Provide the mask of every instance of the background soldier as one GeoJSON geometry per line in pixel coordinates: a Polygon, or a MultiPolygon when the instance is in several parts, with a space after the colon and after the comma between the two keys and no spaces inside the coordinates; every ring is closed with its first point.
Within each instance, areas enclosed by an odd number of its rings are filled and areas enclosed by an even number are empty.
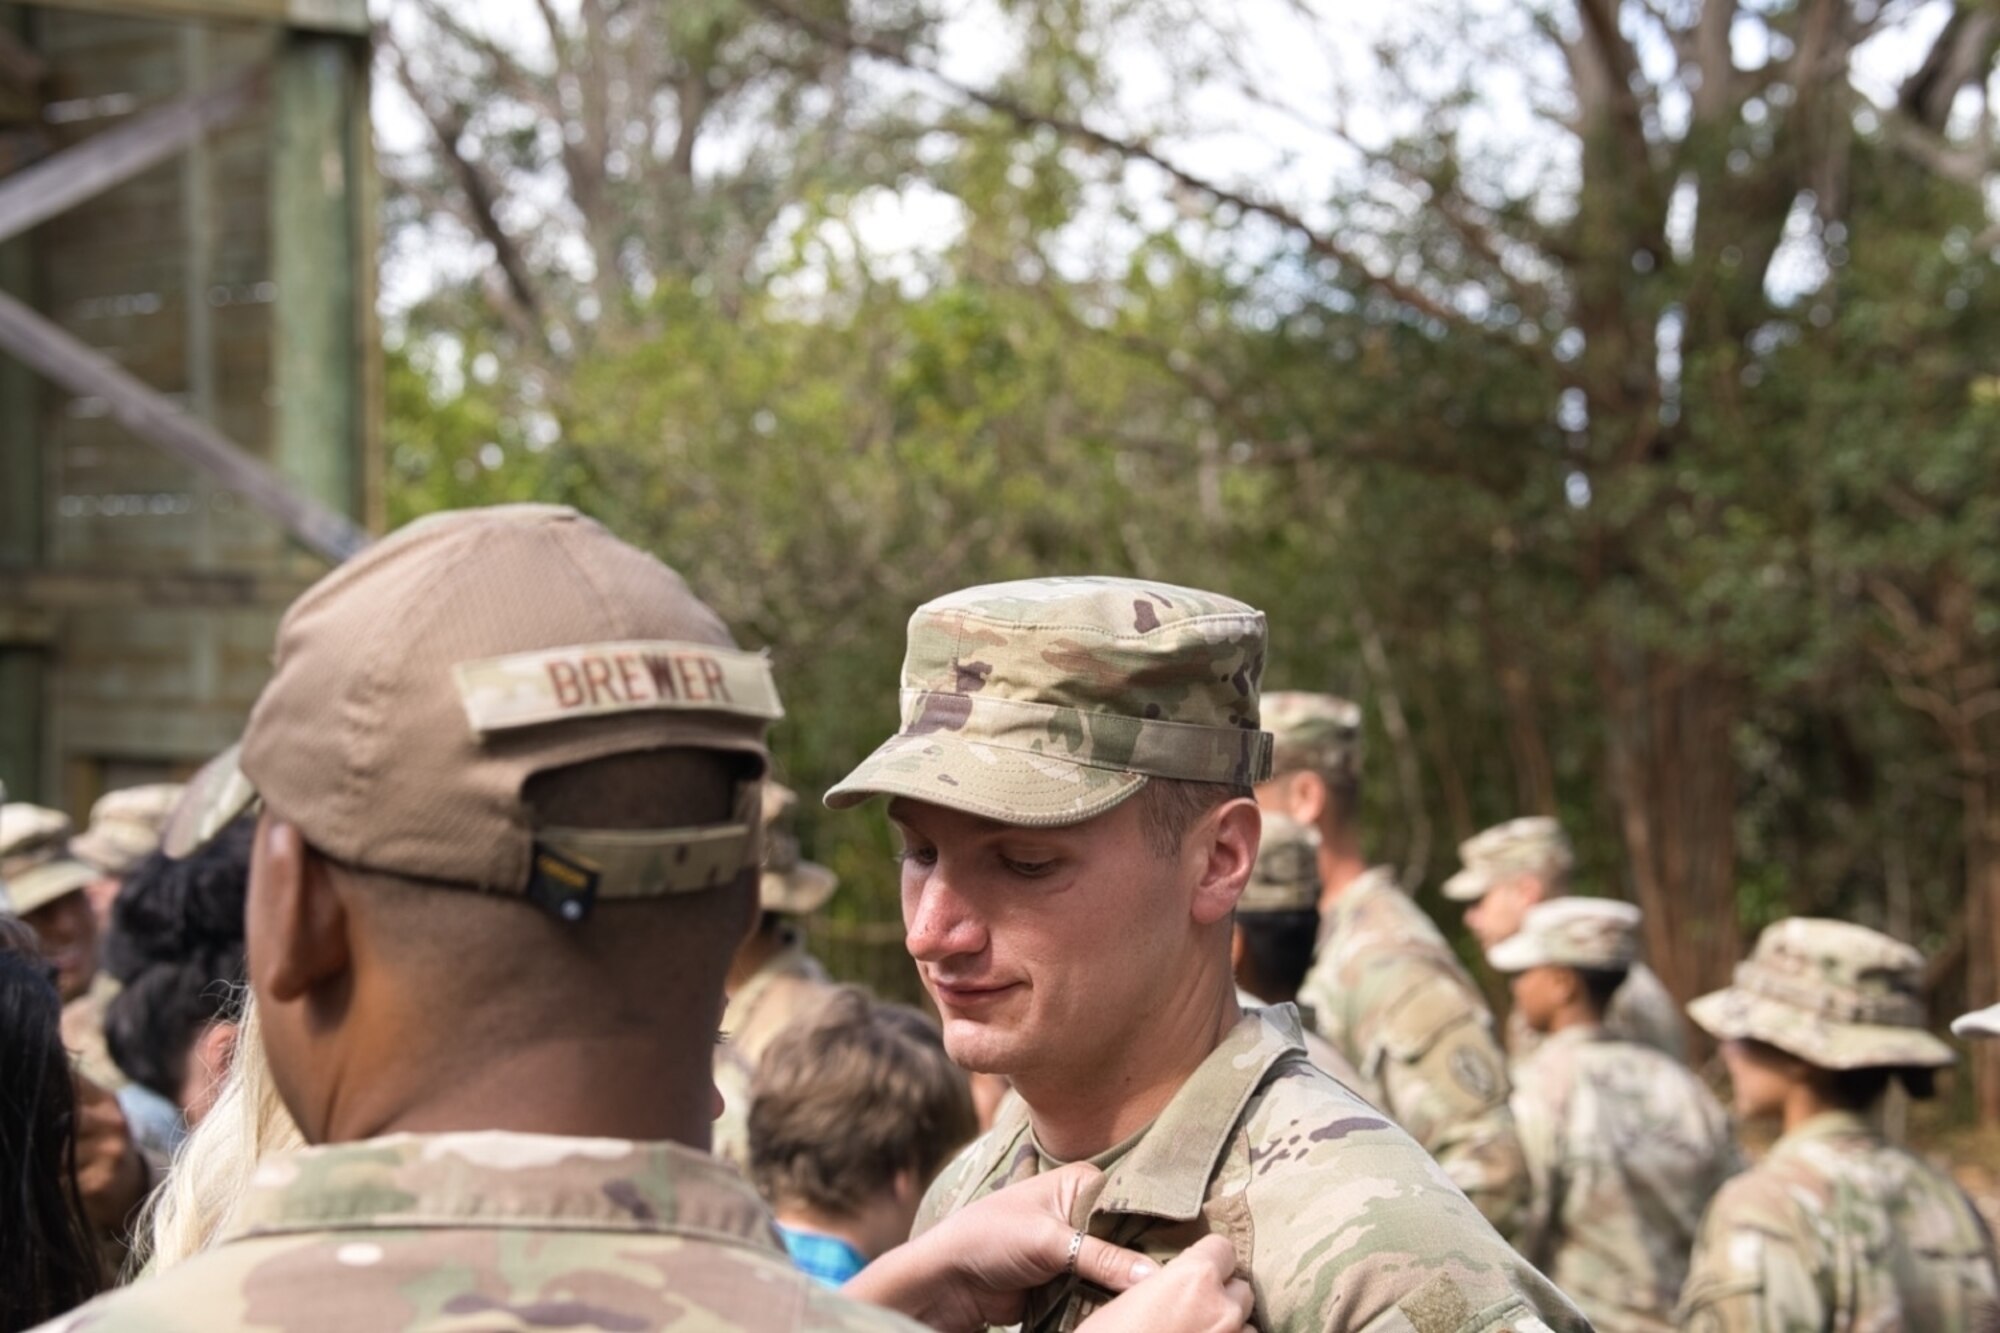
{"type": "MultiPolygon", "coordinates": [[[[1258,1329],[1319,1333],[1331,1327],[1454,1331],[1585,1327],[1561,1295],[1519,1260],[1408,1136],[1306,1059],[1289,1009],[1238,1010],[1229,964],[1230,917],[1255,865],[1260,819],[1249,785],[1266,774],[1268,739],[1256,729],[1266,626],[1260,612],[1216,594],[1120,578],[1038,579],[961,591],[921,606],[910,620],[900,730],[827,796],[839,808],[884,793],[903,840],[902,900],[909,947],[943,1017],[946,1048],[960,1065],[1012,1075],[1021,1100],[943,1174],[925,1201],[918,1232],[997,1188],[1087,1158],[1106,1172],[1072,1214],[1074,1226],[1157,1255],[1173,1254],[1207,1236],[1226,1236],[1255,1291],[1258,1329]]],[[[1084,1283],[1064,1280],[1031,1299],[1024,1329],[1068,1328],[1096,1299],[1084,1283]]]]}
{"type": "Polygon", "coordinates": [[[1942,1171],[1885,1141],[1868,1118],[1894,1078],[1919,1097],[1931,1095],[1933,1071],[1954,1061],[1950,1047],[1924,1029],[1923,958],[1916,950],[1876,931],[1838,921],[1794,918],[1767,927],[1730,987],[1692,1002],[1690,1017],[1723,1042],[1738,1114],[1779,1119],[1784,1134],[1761,1162],[1723,1187],[1703,1220],[1683,1301],[1683,1329],[1696,1333],[1833,1333],[1836,1329],[1958,1333],[1981,1327],[2000,1291],[1991,1237],[1970,1201],[1942,1171]]]}
{"type": "Polygon", "coordinates": [[[1366,866],[1358,831],[1360,710],[1351,702],[1322,694],[1277,691],[1265,700],[1264,718],[1275,739],[1273,776],[1256,789],[1259,805],[1313,827],[1320,837],[1321,941],[1299,996],[1313,1010],[1321,1034],[1361,1072],[1363,1093],[1425,1146],[1491,1222],[1508,1235],[1519,1225],[1528,1194],[1527,1174],[1507,1103],[1509,1084],[1489,1007],[1436,926],[1397,886],[1392,868],[1366,866]]]}
{"type": "Polygon", "coordinates": [[[1651,1048],[1611,1036],[1602,1018],[1637,954],[1640,913],[1629,904],[1601,899],[1568,898],[1530,908],[1518,932],[1489,951],[1489,962],[1512,979],[1516,1011],[1544,1041],[1513,1069],[1512,1107],[1534,1190],[1520,1249],[1588,1314],[1599,1333],[1670,1333],[1697,1226],[1716,1189],[1740,1166],[1727,1117],[1708,1089],[1684,1065],[1651,1048]]]}
{"type": "MultiPolygon", "coordinates": [[[[1266,813],[1254,872],[1237,904],[1232,934],[1231,961],[1242,1008],[1298,1003],[1298,990],[1312,961],[1318,933],[1320,887],[1316,837],[1311,830],[1282,815],[1266,813]]],[[[1311,1062],[1354,1090],[1362,1086],[1359,1074],[1335,1048],[1317,1034],[1309,1007],[1299,1008],[1304,1047],[1311,1062]]]]}
{"type": "MultiPolygon", "coordinates": [[[[1488,829],[1459,845],[1463,868],[1446,882],[1442,893],[1451,900],[1470,904],[1464,919],[1485,950],[1489,951],[1519,930],[1525,913],[1537,904],[1561,898],[1569,891],[1574,859],[1570,843],[1557,821],[1547,817],[1525,817],[1488,829]]],[[[1653,1047],[1678,1060],[1686,1060],[1686,1027],[1678,1008],[1656,973],[1636,958],[1603,1019],[1609,1035],[1653,1047]]],[[[1540,1037],[1515,1011],[1510,1017],[1506,1035],[1510,1054],[1517,1062],[1532,1052],[1540,1037]]]]}
{"type": "Polygon", "coordinates": [[[0,805],[0,882],[7,883],[14,910],[35,930],[44,956],[55,966],[64,1005],[62,1023],[64,1045],[74,1054],[79,1071],[98,1087],[115,1093],[127,1080],[109,1055],[103,1033],[104,1010],[118,990],[116,982],[100,968],[100,931],[85,890],[99,877],[97,871],[68,854],[72,822],[59,811],[24,803],[0,805]]]}
{"type": "Polygon", "coordinates": [[[747,1170],[750,1085],[767,1047],[796,1018],[815,1012],[833,991],[831,979],[822,965],[807,952],[798,922],[828,903],[839,881],[828,868],[803,859],[796,829],[797,796],[791,789],[767,779],[763,794],[764,861],[760,876],[758,922],[733,957],[725,987],[729,998],[722,1022],[724,1038],[715,1048],[714,1077],[725,1107],[715,1126],[714,1151],[741,1170],[747,1170]]]}
{"type": "Polygon", "coordinates": [[[160,783],[122,789],[105,794],[93,806],[87,831],[71,840],[70,854],[98,872],[98,877],[86,890],[100,929],[110,926],[112,906],[123,880],[159,847],[165,823],[178,804],[185,787],[180,783],[160,783]]]}

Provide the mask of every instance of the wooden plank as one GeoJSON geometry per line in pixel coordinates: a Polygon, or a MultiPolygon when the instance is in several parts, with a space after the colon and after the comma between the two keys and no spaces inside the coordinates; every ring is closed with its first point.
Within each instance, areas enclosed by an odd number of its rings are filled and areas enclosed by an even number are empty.
{"type": "Polygon", "coordinates": [[[0,607],[35,608],[42,612],[184,609],[208,611],[283,608],[310,585],[298,579],[253,571],[172,569],[143,572],[117,570],[31,569],[19,571],[0,571],[0,607]]]}
{"type": "Polygon", "coordinates": [[[38,0],[44,6],[53,9],[126,15],[149,18],[254,21],[283,25],[302,30],[361,35],[370,31],[365,0],[38,0]]]}
{"type": "Polygon", "coordinates": [[[217,125],[233,120],[262,98],[266,71],[261,67],[225,87],[172,102],[54,154],[0,181],[0,239],[9,238],[162,162],[217,125]]]}
{"type": "Polygon", "coordinates": [[[142,438],[214,476],[278,522],[307,548],[338,563],[367,545],[367,534],[349,518],[299,490],[269,467],[244,453],[212,427],[188,415],[166,398],[19,301],[0,293],[0,347],[74,394],[104,399],[112,416],[142,438]]]}

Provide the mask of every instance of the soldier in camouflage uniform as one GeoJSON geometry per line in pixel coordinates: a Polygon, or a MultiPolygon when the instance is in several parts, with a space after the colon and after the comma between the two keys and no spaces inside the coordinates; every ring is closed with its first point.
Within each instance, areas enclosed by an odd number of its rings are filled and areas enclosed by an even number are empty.
{"type": "MultiPolygon", "coordinates": [[[[1254,873],[1237,904],[1232,941],[1232,965],[1237,984],[1239,1005],[1245,1009],[1297,1003],[1298,989],[1310,964],[1317,938],[1321,882],[1317,862],[1317,836],[1310,829],[1282,815],[1266,813],[1254,873]]],[[[1310,1010],[1299,1008],[1303,1040],[1309,1060],[1353,1090],[1360,1086],[1360,1076],[1341,1053],[1317,1034],[1310,1010]]]]}
{"type": "Polygon", "coordinates": [[[1941,1170],[1885,1142],[1869,1117],[1893,1077],[1919,1095],[1929,1094],[1932,1072],[1955,1058],[1947,1045],[1923,1029],[1922,958],[1915,950],[1878,932],[1844,922],[1795,918],[1767,927],[1730,987],[1690,1004],[1692,1019],[1722,1042],[1740,1115],[1780,1117],[1784,1132],[1763,1161],[1722,1188],[1703,1220],[1683,1298],[1681,1328],[1696,1333],[1959,1333],[1985,1327],[2000,1289],[1992,1239],[1971,1202],[1941,1170]]]}
{"type": "MultiPolygon", "coordinates": [[[[1535,905],[1567,894],[1574,858],[1568,838],[1554,818],[1528,816],[1483,831],[1459,846],[1462,868],[1442,887],[1445,898],[1469,904],[1464,921],[1488,952],[1520,929],[1523,914],[1535,905]]],[[[1604,1017],[1604,1027],[1611,1036],[1650,1045],[1677,1060],[1686,1060],[1686,1030],[1680,1012],[1659,977],[1641,960],[1635,960],[1604,1017]]],[[[1517,1012],[1510,1014],[1506,1038],[1511,1057],[1518,1062],[1532,1053],[1540,1038],[1517,1012]]]]}
{"type": "Polygon", "coordinates": [[[1275,737],[1273,776],[1256,789],[1260,806],[1316,828],[1320,837],[1321,941],[1299,997],[1314,1012],[1320,1033],[1361,1072],[1363,1093],[1428,1150],[1489,1220],[1510,1236],[1521,1220],[1528,1193],[1527,1175],[1507,1102],[1509,1082],[1489,1006],[1434,923],[1398,888],[1392,868],[1366,865],[1358,829],[1360,712],[1352,702],[1321,694],[1277,691],[1265,700],[1264,719],[1275,737]]]}
{"type": "MultiPolygon", "coordinates": [[[[1254,867],[1260,823],[1250,786],[1267,774],[1269,738],[1258,729],[1265,618],[1228,597],[1153,582],[1068,577],[978,587],[937,599],[914,612],[902,671],[901,729],[827,796],[837,809],[883,794],[903,840],[902,896],[908,945],[943,1018],[946,1047],[960,1065],[1011,1075],[1021,1098],[935,1182],[918,1217],[917,1234],[1001,1187],[1086,1158],[1105,1173],[1076,1200],[1075,1227],[1161,1257],[1215,1234],[1228,1239],[1255,1294],[1254,1328],[1291,1333],[1343,1328],[1382,1333],[1525,1333],[1586,1327],[1564,1298],[1519,1259],[1407,1134],[1306,1059],[1291,1007],[1240,1011],[1228,963],[1231,915],[1254,867]]],[[[1086,1283],[1063,1279],[1033,1296],[1023,1326],[1030,1333],[1071,1328],[1099,1299],[1086,1283]]]]}
{"type": "Polygon", "coordinates": [[[832,870],[802,858],[796,827],[797,795],[781,783],[766,781],[763,796],[764,862],[760,876],[760,913],[757,926],[736,951],[726,983],[729,999],[722,1022],[724,1040],[715,1047],[714,1077],[725,1107],[714,1128],[714,1151],[741,1171],[747,1171],[749,1087],[767,1046],[797,1018],[818,1011],[834,988],[825,968],[808,953],[796,922],[825,906],[839,883],[832,870]]]}
{"type": "Polygon", "coordinates": [[[120,990],[116,981],[100,968],[100,931],[86,892],[99,873],[69,853],[72,825],[69,817],[59,811],[24,803],[0,805],[0,881],[8,884],[15,911],[36,931],[43,951],[58,971],[58,987],[64,1002],[61,1034],[81,1073],[98,1086],[115,1093],[128,1082],[109,1054],[103,1031],[105,1009],[120,990]]]}
{"type": "Polygon", "coordinates": [[[110,926],[111,909],[123,880],[160,846],[163,828],[184,793],[182,783],[157,783],[115,790],[102,796],[92,808],[88,829],[70,841],[70,855],[98,871],[98,877],[86,890],[100,928],[110,926]]]}
{"type": "Polygon", "coordinates": [[[1740,1167],[1727,1116],[1704,1085],[1684,1065],[1647,1046],[1611,1036],[1602,1018],[1637,954],[1639,912],[1629,904],[1600,899],[1566,898],[1529,908],[1519,931],[1488,951],[1494,969],[1511,976],[1517,1011],[1545,1041],[1514,1069],[1511,1103],[1534,1189],[1519,1248],[1580,1306],[1600,1333],[1670,1333],[1697,1225],[1719,1185],[1740,1167]]]}

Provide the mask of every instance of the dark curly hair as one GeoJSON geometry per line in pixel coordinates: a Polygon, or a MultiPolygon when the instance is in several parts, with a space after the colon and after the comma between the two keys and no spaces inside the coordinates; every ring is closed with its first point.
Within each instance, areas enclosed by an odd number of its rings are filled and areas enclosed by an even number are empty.
{"type": "Polygon", "coordinates": [[[254,820],[244,816],[186,858],[175,860],[157,853],[144,860],[125,881],[116,900],[104,952],[106,969],[124,985],[106,1009],[104,1028],[109,1053],[128,1077],[170,1100],[178,1100],[192,1048],[207,1025],[230,1014],[245,978],[244,917],[254,820]]]}

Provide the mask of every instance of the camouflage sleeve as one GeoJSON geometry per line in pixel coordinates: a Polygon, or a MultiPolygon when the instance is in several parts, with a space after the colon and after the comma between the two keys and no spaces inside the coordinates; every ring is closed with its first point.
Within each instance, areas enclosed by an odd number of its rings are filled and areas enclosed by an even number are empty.
{"type": "Polygon", "coordinates": [[[1508,1102],[1509,1084],[1501,1051],[1476,1001],[1455,977],[1434,972],[1408,988],[1383,1023],[1363,1072],[1373,1071],[1382,1089],[1384,1109],[1437,1160],[1454,1182],[1505,1237],[1518,1234],[1529,1193],[1527,1171],[1508,1102]]]}
{"type": "Polygon", "coordinates": [[[1378,1108],[1384,1106],[1382,1087],[1368,1066],[1365,1053],[1349,1018],[1348,998],[1329,952],[1323,949],[1315,959],[1299,990],[1297,1001],[1302,1016],[1310,1013],[1312,1030],[1345,1059],[1359,1077],[1350,1086],[1378,1108]]]}
{"type": "Polygon", "coordinates": [[[1680,1327],[1684,1333],[1821,1333],[1831,1317],[1811,1261],[1796,1238],[1757,1219],[1758,1201],[1741,1180],[1721,1192],[1703,1219],[1680,1303],[1680,1327]]]}
{"type": "Polygon", "coordinates": [[[1561,1192],[1561,1113],[1530,1080],[1519,1077],[1523,1072],[1517,1065],[1517,1080],[1509,1101],[1528,1179],[1528,1198],[1519,1232],[1511,1238],[1522,1254],[1537,1267],[1548,1271],[1556,1238],[1556,1211],[1561,1192]]]}
{"type": "Polygon", "coordinates": [[[977,1184],[972,1178],[983,1147],[989,1141],[983,1135],[968,1145],[940,1171],[921,1201],[910,1232],[911,1240],[922,1235],[968,1201],[977,1184]]]}
{"type": "Polygon", "coordinates": [[[748,1119],[752,1071],[741,1053],[732,1046],[718,1046],[713,1063],[713,1078],[724,1107],[712,1126],[711,1149],[714,1155],[733,1166],[748,1178],[749,1171],[748,1119]]]}

